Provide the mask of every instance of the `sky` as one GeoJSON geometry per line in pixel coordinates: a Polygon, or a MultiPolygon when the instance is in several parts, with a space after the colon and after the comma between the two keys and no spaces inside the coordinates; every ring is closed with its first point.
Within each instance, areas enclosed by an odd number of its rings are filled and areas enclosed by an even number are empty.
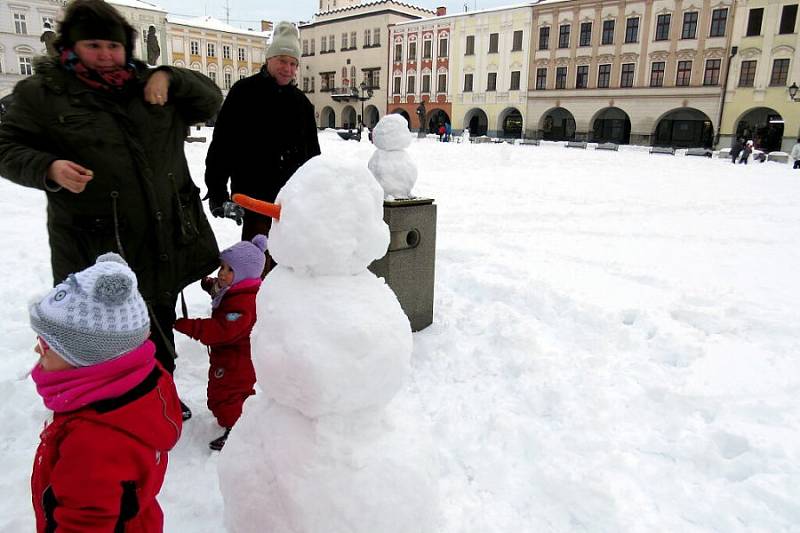
{"type": "MultiPolygon", "coordinates": [[[[539,146],[445,143],[416,138],[406,151],[419,170],[413,194],[434,199],[437,210],[433,324],[415,333],[407,380],[387,408],[386,416],[409,437],[430,438],[437,455],[438,533],[635,532],[736,533],[797,531],[800,517],[797,489],[800,484],[800,314],[800,171],[776,162],[733,165],[725,158],[650,155],[646,147],[622,146],[618,152],[564,148],[563,143],[544,142],[539,146]]],[[[35,361],[26,304],[51,286],[44,192],[0,180],[0,249],[4,250],[5,280],[0,285],[0,473],[0,533],[34,530],[29,479],[38,437],[47,413],[27,373],[35,361]]],[[[173,452],[160,498],[168,532],[221,533],[223,501],[217,474],[229,447],[220,455],[207,447],[222,431],[206,407],[208,357],[205,346],[177,334],[177,390],[194,412],[173,452]]],[[[272,320],[259,310],[254,341],[290,334],[328,367],[348,344],[327,343],[315,334],[293,332],[300,325],[272,320]]],[[[332,130],[320,132],[322,155],[366,168],[375,146],[341,139],[332,130]]],[[[189,169],[202,193],[207,142],[186,144],[189,169]]],[[[237,242],[241,228],[229,219],[209,219],[221,248],[237,242]]],[[[209,316],[210,300],[195,282],[185,295],[191,317],[209,316]]],[[[326,304],[336,310],[327,321],[338,325],[354,316],[350,290],[326,304]]],[[[264,432],[291,445],[305,442],[289,430],[264,423],[264,432]]],[[[285,285],[281,302],[303,302],[319,293],[285,285]]],[[[257,410],[274,389],[273,375],[258,380],[264,387],[245,408],[257,410]]],[[[331,193],[329,203],[344,213],[353,211],[348,200],[331,193]]],[[[268,304],[277,279],[271,271],[260,295],[268,304]]],[[[265,455],[252,454],[242,460],[255,467],[268,464],[265,455]]],[[[352,319],[353,344],[369,318],[352,319]]],[[[264,352],[256,349],[256,371],[262,375],[264,352]]],[[[293,464],[302,464],[305,447],[297,445],[293,464]]],[[[327,306],[305,304],[303,318],[327,306]]],[[[339,232],[329,240],[347,244],[352,238],[339,232]]],[[[335,448],[360,464],[348,445],[335,448]]],[[[435,238],[421,227],[420,242],[435,238]]],[[[193,133],[211,138],[211,128],[193,133]]]]}
{"type": "MultiPolygon", "coordinates": [[[[295,0],[288,2],[273,0],[266,2],[262,0],[228,0],[230,23],[236,27],[258,29],[260,20],[270,20],[274,22],[285,20],[296,22],[311,20],[319,5],[318,0],[295,0]]],[[[196,16],[210,15],[221,20],[226,20],[226,0],[189,1],[185,0],[149,0],[175,15],[196,16]]],[[[463,12],[465,3],[469,6],[469,10],[481,9],[521,3],[513,0],[466,0],[460,1],[446,0],[440,1],[421,0],[406,2],[433,10],[438,6],[446,6],[449,13],[463,12]]]]}

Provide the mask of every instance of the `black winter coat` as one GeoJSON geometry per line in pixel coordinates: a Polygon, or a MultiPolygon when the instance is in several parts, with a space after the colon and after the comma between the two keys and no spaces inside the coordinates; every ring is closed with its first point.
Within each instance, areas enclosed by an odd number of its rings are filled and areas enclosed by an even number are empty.
{"type": "Polygon", "coordinates": [[[297,169],[313,157],[320,154],[313,106],[302,92],[293,84],[280,87],[268,73],[265,66],[261,71],[234,84],[224,102],[216,122],[212,141],[207,155],[205,180],[211,198],[221,198],[227,193],[227,182],[230,177],[232,193],[241,193],[273,203],[278,192],[297,169]]]}
{"type": "Polygon", "coordinates": [[[36,74],[16,84],[13,104],[0,125],[0,175],[19,184],[47,191],[47,215],[52,267],[55,283],[93,264],[98,255],[112,250],[122,254],[136,274],[142,295],[153,305],[174,305],[177,293],[188,284],[212,272],[218,264],[218,249],[214,235],[202,210],[198,188],[193,184],[183,150],[187,126],[213,116],[221,102],[220,90],[205,76],[182,68],[162,67],[171,77],[167,106],[148,105],[143,98],[144,83],[151,71],[137,62],[137,79],[122,93],[113,95],[88,87],[51,58],[39,58],[36,62],[36,74]],[[72,160],[94,172],[84,191],[76,195],[45,180],[50,163],[58,159],[72,160]]]}

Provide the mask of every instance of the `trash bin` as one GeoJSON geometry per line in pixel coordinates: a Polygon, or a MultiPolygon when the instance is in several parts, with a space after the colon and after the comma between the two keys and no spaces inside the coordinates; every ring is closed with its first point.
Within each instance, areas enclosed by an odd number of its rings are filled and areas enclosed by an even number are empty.
{"type": "Polygon", "coordinates": [[[375,261],[369,266],[369,270],[379,277],[384,278],[397,297],[400,304],[409,319],[412,331],[418,331],[430,325],[433,319],[436,219],[436,206],[433,199],[424,198],[384,201],[384,220],[389,227],[391,238],[387,253],[384,257],[375,261]]]}

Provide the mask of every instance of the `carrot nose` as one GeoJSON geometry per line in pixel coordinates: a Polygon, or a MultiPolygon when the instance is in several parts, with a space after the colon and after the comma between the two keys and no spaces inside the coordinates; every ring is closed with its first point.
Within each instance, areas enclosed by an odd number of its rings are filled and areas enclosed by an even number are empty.
{"type": "Polygon", "coordinates": [[[231,196],[233,201],[244,208],[257,213],[268,216],[276,220],[280,219],[281,206],[280,205],[256,199],[240,193],[236,193],[231,196]]]}

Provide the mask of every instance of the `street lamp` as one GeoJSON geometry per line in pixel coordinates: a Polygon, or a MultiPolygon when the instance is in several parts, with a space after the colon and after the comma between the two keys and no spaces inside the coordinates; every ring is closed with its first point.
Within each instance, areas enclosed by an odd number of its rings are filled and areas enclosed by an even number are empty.
{"type": "Polygon", "coordinates": [[[373,90],[367,86],[366,81],[362,81],[360,85],[359,84],[360,91],[357,92],[356,96],[361,102],[361,116],[360,120],[361,124],[360,129],[364,127],[364,102],[370,99],[373,95],[373,90]]]}
{"type": "Polygon", "coordinates": [[[791,86],[788,87],[788,90],[790,98],[794,101],[798,101],[798,98],[796,98],[799,89],[800,89],[797,84],[794,81],[791,86]]]}

